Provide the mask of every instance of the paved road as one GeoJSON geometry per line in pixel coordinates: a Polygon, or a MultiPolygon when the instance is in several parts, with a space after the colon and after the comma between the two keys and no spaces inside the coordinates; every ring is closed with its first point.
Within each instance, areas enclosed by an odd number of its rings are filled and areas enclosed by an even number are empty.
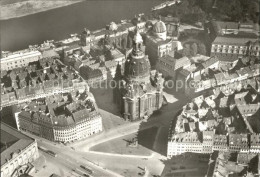
{"type": "MultiPolygon", "coordinates": [[[[56,144],[52,142],[37,137],[39,145],[44,147],[57,153],[59,155],[56,157],[48,157],[58,165],[56,166],[62,166],[67,169],[67,173],[69,172],[72,173],[71,169],[80,168],[79,165],[86,165],[90,167],[94,172],[93,176],[105,177],[112,176],[136,176],[143,171],[140,169],[146,167],[149,172],[148,176],[156,175],[160,175],[164,167],[162,160],[166,160],[165,154],[158,152],[161,151],[165,151],[167,144],[167,133],[169,129],[170,123],[177,112],[184,104],[187,100],[183,98],[177,103],[171,103],[161,109],[160,113],[158,113],[150,118],[147,122],[136,122],[122,125],[106,131],[82,141],[66,146],[62,144],[56,144]],[[91,147],[103,142],[107,141],[123,136],[134,133],[140,130],[149,128],[154,126],[159,127],[158,132],[155,143],[153,147],[159,151],[157,152],[153,152],[153,154],[147,161],[146,158],[122,156],[108,155],[100,154],[89,151],[91,147]]],[[[66,172],[62,171],[61,173],[65,174],[66,172]]]]}
{"type": "MultiPolygon", "coordinates": [[[[81,153],[79,153],[73,150],[69,147],[61,147],[48,142],[43,141],[39,141],[38,144],[38,145],[48,149],[58,154],[57,157],[50,157],[54,159],[53,160],[67,168],[71,170],[77,168],[81,169],[80,166],[81,165],[87,166],[94,171],[93,176],[121,176],[107,169],[103,169],[102,167],[95,165],[89,161],[84,159],[86,155],[81,153]]],[[[46,156],[49,156],[47,153],[46,156]]]]}

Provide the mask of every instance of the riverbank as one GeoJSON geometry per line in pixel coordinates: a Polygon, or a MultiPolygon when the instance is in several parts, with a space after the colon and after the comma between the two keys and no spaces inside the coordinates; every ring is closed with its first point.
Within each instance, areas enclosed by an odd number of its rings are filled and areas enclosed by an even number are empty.
{"type": "MultiPolygon", "coordinates": [[[[86,0],[79,3],[58,8],[18,18],[14,18],[7,20],[1,20],[0,31],[1,40],[0,41],[1,49],[5,51],[15,51],[27,48],[29,45],[40,44],[47,40],[52,40],[59,41],[68,38],[68,34],[81,33],[84,28],[87,28],[92,31],[103,28],[112,21],[119,23],[123,19],[132,19],[137,14],[143,13],[145,14],[149,13],[151,9],[154,5],[158,4],[158,0],[140,0],[136,1],[128,0],[106,0],[98,1],[94,0],[86,1],[86,0]]],[[[19,1],[17,0],[4,0],[5,1],[19,1]]],[[[37,1],[44,1],[42,0],[34,0],[37,1]]],[[[2,5],[3,0],[0,1],[2,5]]],[[[74,1],[76,0],[69,0],[74,1]]]]}
{"type": "Polygon", "coordinates": [[[1,7],[0,16],[0,20],[7,20],[9,19],[21,17],[37,13],[53,9],[66,6],[84,1],[82,0],[60,0],[54,1],[56,0],[49,1],[29,0],[15,0],[9,1],[9,2],[5,0],[1,0],[0,3],[1,7]]]}

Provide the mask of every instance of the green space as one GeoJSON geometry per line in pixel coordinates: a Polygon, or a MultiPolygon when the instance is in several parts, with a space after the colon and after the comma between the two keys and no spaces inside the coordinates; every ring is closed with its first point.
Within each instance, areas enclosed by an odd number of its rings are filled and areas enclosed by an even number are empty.
{"type": "Polygon", "coordinates": [[[153,12],[155,16],[156,15],[161,15],[165,16],[170,15],[180,18],[182,23],[186,23],[199,25],[207,20],[215,19],[218,20],[234,21],[249,22],[259,23],[259,4],[258,0],[200,0],[181,0],[181,3],[158,10],[153,12]]]}

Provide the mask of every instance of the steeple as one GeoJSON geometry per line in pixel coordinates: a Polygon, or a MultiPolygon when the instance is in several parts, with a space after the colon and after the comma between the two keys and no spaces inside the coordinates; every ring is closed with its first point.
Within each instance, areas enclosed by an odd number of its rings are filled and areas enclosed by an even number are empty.
{"type": "Polygon", "coordinates": [[[121,79],[122,77],[121,68],[121,64],[120,66],[118,62],[116,69],[116,71],[114,79],[115,80],[117,81],[121,79]]]}
{"type": "Polygon", "coordinates": [[[143,40],[142,37],[139,32],[138,28],[136,26],[135,34],[133,40],[133,54],[135,55],[139,53],[140,51],[141,53],[141,48],[143,44],[143,40]]]}

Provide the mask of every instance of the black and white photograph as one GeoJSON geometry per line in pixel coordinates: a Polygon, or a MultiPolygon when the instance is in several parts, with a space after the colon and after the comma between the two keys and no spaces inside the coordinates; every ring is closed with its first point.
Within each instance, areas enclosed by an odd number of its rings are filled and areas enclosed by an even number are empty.
{"type": "Polygon", "coordinates": [[[260,0],[0,0],[0,63],[1,89],[0,113],[1,131],[0,135],[1,149],[1,177],[260,177],[260,29],[259,8],[260,0]]]}

